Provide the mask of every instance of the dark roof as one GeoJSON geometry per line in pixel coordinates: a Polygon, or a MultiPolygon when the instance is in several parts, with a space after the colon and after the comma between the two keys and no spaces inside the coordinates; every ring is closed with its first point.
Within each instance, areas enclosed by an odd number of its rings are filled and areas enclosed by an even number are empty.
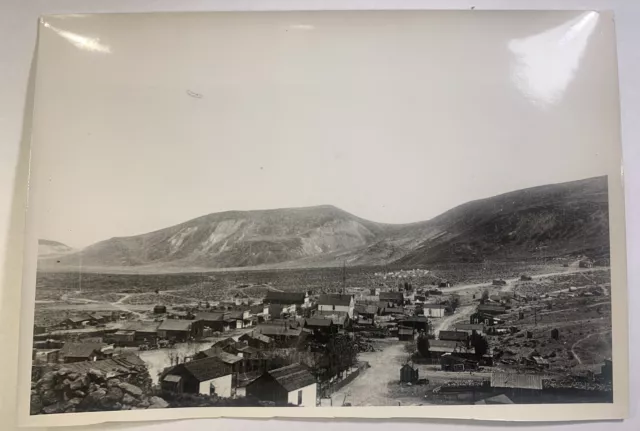
{"type": "Polygon", "coordinates": [[[272,376],[277,382],[289,392],[314,384],[316,381],[314,377],[305,367],[300,364],[293,364],[284,367],[269,371],[268,374],[272,376]]]}
{"type": "Polygon", "coordinates": [[[305,326],[330,327],[332,324],[332,319],[318,318],[309,318],[305,320],[305,326]]]}
{"type": "Polygon", "coordinates": [[[283,313],[283,305],[277,304],[271,304],[270,306],[269,304],[268,312],[270,315],[279,316],[283,313]]]}
{"type": "Polygon", "coordinates": [[[102,343],[72,343],[68,342],[63,345],[60,354],[64,357],[68,356],[71,357],[90,357],[95,351],[99,352],[109,345],[102,343]]]}
{"type": "Polygon", "coordinates": [[[360,314],[376,314],[378,311],[378,307],[375,305],[371,305],[359,304],[355,306],[355,311],[359,313],[360,314]]]}
{"type": "Polygon", "coordinates": [[[124,325],[121,329],[126,331],[147,332],[157,332],[159,325],[160,327],[160,322],[150,321],[135,321],[133,322],[129,322],[124,325]]]}
{"type": "Polygon", "coordinates": [[[458,347],[459,343],[455,341],[443,340],[429,340],[429,350],[435,352],[452,352],[458,347]]]}
{"type": "Polygon", "coordinates": [[[195,314],[195,320],[199,320],[212,322],[223,321],[225,317],[225,313],[223,312],[200,312],[195,314]]]}
{"type": "Polygon", "coordinates": [[[289,292],[279,292],[269,291],[266,296],[265,303],[295,304],[300,304],[304,303],[305,293],[289,292]]]}
{"type": "Polygon", "coordinates": [[[399,314],[403,314],[404,313],[404,309],[401,307],[386,307],[383,309],[383,313],[399,314]]]}
{"type": "Polygon", "coordinates": [[[74,372],[82,374],[86,373],[90,370],[93,369],[101,371],[105,373],[115,373],[116,375],[125,374],[129,374],[136,371],[136,367],[146,367],[146,363],[135,354],[127,354],[104,360],[79,362],[64,364],[64,367],[74,372]]]}
{"type": "Polygon", "coordinates": [[[407,316],[400,319],[398,319],[402,322],[407,322],[422,323],[426,323],[428,322],[428,318],[424,316],[407,316]]]}
{"type": "Polygon", "coordinates": [[[163,381],[172,382],[176,383],[180,381],[181,380],[181,376],[168,374],[163,379],[163,381]]]}
{"type": "Polygon", "coordinates": [[[454,327],[458,330],[470,331],[474,330],[482,332],[484,332],[485,328],[484,329],[484,324],[477,324],[461,323],[457,323],[454,327]]]}
{"type": "Polygon", "coordinates": [[[442,340],[465,341],[468,339],[468,335],[466,332],[458,331],[444,331],[444,330],[439,332],[439,339],[442,340]]]}
{"type": "Polygon", "coordinates": [[[381,292],[379,296],[380,300],[383,301],[402,301],[404,300],[404,296],[402,292],[381,292]]]}
{"type": "Polygon", "coordinates": [[[409,328],[399,328],[398,330],[398,334],[401,335],[412,335],[414,334],[414,330],[409,328]]]}
{"type": "Polygon", "coordinates": [[[319,296],[318,303],[320,305],[329,305],[348,306],[350,305],[353,297],[352,295],[340,294],[324,294],[319,296]]]}
{"type": "Polygon", "coordinates": [[[267,343],[268,344],[273,342],[274,341],[270,338],[266,336],[256,333],[252,333],[250,334],[245,334],[243,335],[238,339],[243,340],[255,340],[259,341],[263,343],[267,343]]]}
{"type": "Polygon", "coordinates": [[[498,388],[507,388],[530,389],[542,390],[543,386],[542,381],[544,376],[531,374],[513,373],[495,372],[491,374],[491,387],[498,388]]]}
{"type": "Polygon", "coordinates": [[[490,304],[482,304],[478,305],[477,310],[480,312],[505,312],[506,310],[507,309],[503,306],[496,305],[490,304]]]}
{"type": "Polygon", "coordinates": [[[181,331],[185,332],[190,331],[191,327],[192,321],[187,320],[167,319],[162,322],[158,328],[158,330],[181,331]]]}
{"type": "Polygon", "coordinates": [[[375,322],[374,321],[373,319],[366,318],[361,316],[360,318],[359,316],[357,323],[361,325],[371,325],[375,322]]]}
{"type": "Polygon", "coordinates": [[[229,337],[224,339],[216,341],[212,346],[213,347],[218,347],[223,348],[229,346],[235,346],[237,343],[233,338],[229,337]]]}
{"type": "Polygon", "coordinates": [[[259,314],[264,312],[264,308],[267,306],[264,304],[259,304],[250,307],[250,312],[253,314],[259,314]]]}
{"type": "Polygon", "coordinates": [[[239,347],[235,347],[237,348],[235,349],[243,353],[252,354],[256,354],[260,353],[260,350],[250,346],[243,346],[239,347]]]}
{"type": "Polygon", "coordinates": [[[207,357],[207,358],[196,360],[183,364],[184,368],[194,377],[201,382],[213,379],[227,375],[232,372],[230,367],[224,363],[217,357],[207,357]]]}
{"type": "Polygon", "coordinates": [[[283,335],[295,337],[295,336],[299,336],[302,331],[301,328],[291,328],[288,324],[286,328],[284,325],[273,325],[267,324],[265,325],[260,325],[256,328],[256,332],[260,334],[264,334],[266,336],[274,336],[283,335]]]}

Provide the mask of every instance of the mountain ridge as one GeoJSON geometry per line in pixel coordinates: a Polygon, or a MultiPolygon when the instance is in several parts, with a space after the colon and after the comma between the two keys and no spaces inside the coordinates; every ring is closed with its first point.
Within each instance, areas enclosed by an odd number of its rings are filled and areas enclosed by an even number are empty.
{"type": "Polygon", "coordinates": [[[41,268],[85,266],[110,268],[117,267],[198,267],[216,269],[226,268],[332,266],[338,261],[345,261],[351,265],[373,265],[383,264],[420,265],[438,262],[480,262],[486,260],[532,259],[543,249],[549,256],[585,253],[608,254],[608,201],[606,176],[586,179],[523,189],[461,204],[429,220],[402,224],[379,223],[365,219],[328,204],[307,207],[245,211],[232,210],[204,215],[169,227],[130,237],[116,237],[93,244],[79,252],[68,254],[57,259],[40,259],[41,268]]]}

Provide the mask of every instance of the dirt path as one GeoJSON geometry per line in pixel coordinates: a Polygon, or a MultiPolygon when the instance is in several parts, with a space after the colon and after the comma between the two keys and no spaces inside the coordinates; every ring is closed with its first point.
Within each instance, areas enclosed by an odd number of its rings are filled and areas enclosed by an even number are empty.
{"type": "Polygon", "coordinates": [[[389,391],[388,384],[399,379],[399,371],[400,367],[408,355],[404,348],[404,343],[396,342],[377,352],[360,353],[359,359],[368,362],[371,367],[346,386],[331,396],[333,406],[342,406],[344,402],[349,403],[353,406],[395,406],[398,402],[388,396],[389,391]]]}
{"type": "Polygon", "coordinates": [[[440,331],[447,330],[455,324],[463,320],[472,314],[475,309],[475,305],[469,305],[467,306],[459,307],[455,313],[440,320],[434,328],[434,334],[438,334],[440,331]]]}
{"type": "Polygon", "coordinates": [[[610,331],[612,330],[606,330],[608,331],[604,331],[588,335],[578,340],[572,345],[571,350],[572,353],[575,358],[578,362],[578,364],[583,364],[582,360],[577,353],[576,354],[575,347],[579,344],[587,339],[597,335],[601,335],[612,332],[610,331]]]}

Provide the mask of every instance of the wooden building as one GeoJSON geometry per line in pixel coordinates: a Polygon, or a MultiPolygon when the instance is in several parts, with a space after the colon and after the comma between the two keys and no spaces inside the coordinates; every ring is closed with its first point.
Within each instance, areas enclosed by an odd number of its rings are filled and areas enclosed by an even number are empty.
{"type": "Polygon", "coordinates": [[[221,361],[216,357],[206,357],[208,358],[199,359],[174,366],[162,375],[160,380],[162,389],[169,391],[181,393],[188,393],[210,395],[214,394],[220,397],[232,397],[232,372],[231,367],[221,361]]]}
{"type": "Polygon", "coordinates": [[[182,342],[187,341],[191,336],[192,326],[193,322],[189,320],[166,319],[158,326],[158,337],[164,339],[182,342]]]}
{"type": "Polygon", "coordinates": [[[312,374],[302,364],[294,364],[266,372],[246,386],[246,392],[247,396],[253,396],[260,400],[274,402],[276,405],[281,406],[289,404],[306,407],[316,407],[317,399],[317,385],[316,380],[312,374]]]}

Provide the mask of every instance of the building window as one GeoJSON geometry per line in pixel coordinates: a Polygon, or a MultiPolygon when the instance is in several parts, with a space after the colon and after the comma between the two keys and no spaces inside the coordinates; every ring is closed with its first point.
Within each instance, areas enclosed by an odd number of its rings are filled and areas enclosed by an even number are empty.
{"type": "Polygon", "coordinates": [[[301,405],[302,403],[302,394],[303,394],[302,390],[299,390],[298,393],[298,405],[301,405]]]}
{"type": "Polygon", "coordinates": [[[216,391],[215,386],[213,383],[210,383],[209,395],[215,395],[216,391]]]}
{"type": "Polygon", "coordinates": [[[333,311],[335,311],[335,305],[333,305],[332,308],[333,311]]]}

